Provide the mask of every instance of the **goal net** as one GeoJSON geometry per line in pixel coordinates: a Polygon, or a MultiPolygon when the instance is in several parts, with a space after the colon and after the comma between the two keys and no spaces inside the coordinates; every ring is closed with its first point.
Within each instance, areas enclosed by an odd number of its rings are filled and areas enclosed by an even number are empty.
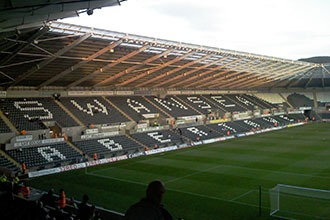
{"type": "Polygon", "coordinates": [[[311,188],[307,188],[303,187],[278,184],[274,188],[270,189],[270,215],[273,216],[285,219],[330,219],[330,190],[324,190],[311,188]]]}

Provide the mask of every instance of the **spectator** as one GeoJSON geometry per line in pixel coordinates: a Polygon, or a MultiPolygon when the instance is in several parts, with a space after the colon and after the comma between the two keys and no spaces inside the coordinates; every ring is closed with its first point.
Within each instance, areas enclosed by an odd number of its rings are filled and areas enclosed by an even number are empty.
{"type": "Polygon", "coordinates": [[[26,169],[26,165],[25,162],[22,162],[21,164],[22,174],[25,174],[27,167],[26,169]]]}
{"type": "Polygon", "coordinates": [[[66,206],[66,195],[64,191],[64,189],[60,189],[60,192],[58,201],[58,205],[60,209],[64,209],[66,206]]]}
{"type": "Polygon", "coordinates": [[[56,204],[56,201],[54,195],[54,189],[49,189],[48,193],[43,196],[42,199],[43,202],[45,206],[49,206],[55,208],[56,204]]]}
{"type": "Polygon", "coordinates": [[[146,191],[146,197],[141,199],[140,201],[135,204],[132,205],[127,211],[125,215],[125,220],[171,220],[173,219],[169,212],[163,207],[161,203],[165,190],[164,184],[160,181],[159,180],[155,180],[150,183],[149,184],[146,191]]]}
{"type": "Polygon", "coordinates": [[[18,194],[20,196],[27,199],[30,197],[30,191],[31,193],[30,188],[27,184],[25,180],[20,186],[18,194]]]}
{"type": "Polygon", "coordinates": [[[79,204],[78,211],[77,219],[82,220],[89,220],[91,215],[91,208],[89,204],[88,203],[89,198],[85,193],[83,196],[82,202],[79,204]]]}

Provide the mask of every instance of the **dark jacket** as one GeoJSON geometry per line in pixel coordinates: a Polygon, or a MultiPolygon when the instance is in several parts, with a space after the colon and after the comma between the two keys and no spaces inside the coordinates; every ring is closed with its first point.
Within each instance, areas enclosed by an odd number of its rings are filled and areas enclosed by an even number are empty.
{"type": "Polygon", "coordinates": [[[131,206],[127,211],[125,215],[125,220],[171,220],[172,218],[168,212],[160,205],[155,204],[150,200],[149,200],[145,198],[143,199],[142,199],[137,203],[131,206]]]}

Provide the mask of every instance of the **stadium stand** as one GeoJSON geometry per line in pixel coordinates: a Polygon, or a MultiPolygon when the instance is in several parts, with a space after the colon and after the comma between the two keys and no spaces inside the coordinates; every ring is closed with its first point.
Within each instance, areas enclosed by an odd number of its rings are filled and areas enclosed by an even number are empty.
{"type": "Polygon", "coordinates": [[[106,137],[98,139],[82,140],[73,142],[74,146],[75,145],[90,157],[93,157],[95,153],[97,154],[99,159],[104,158],[112,157],[121,155],[126,154],[138,152],[144,150],[144,147],[136,142],[135,142],[129,138],[125,135],[118,135],[120,136],[116,136],[106,137]]]}
{"type": "Polygon", "coordinates": [[[301,122],[306,120],[306,116],[301,113],[291,113],[293,114],[288,114],[288,118],[289,116],[290,120],[293,120],[293,122],[301,122]]]}
{"type": "Polygon", "coordinates": [[[259,118],[255,118],[251,120],[257,124],[259,124],[261,129],[263,129],[267,128],[274,127],[278,126],[278,122],[274,121],[274,119],[270,117],[263,117],[259,118]],[[273,121],[273,123],[270,122],[273,121]]]}
{"type": "Polygon", "coordinates": [[[268,103],[274,108],[278,107],[279,104],[281,104],[285,101],[279,94],[275,93],[257,93],[253,94],[257,99],[262,101],[268,103]]]}
{"type": "MultiPolygon", "coordinates": [[[[191,141],[204,140],[236,134],[293,123],[305,120],[305,116],[300,112],[292,112],[288,115],[273,115],[266,117],[255,117],[251,114],[245,114],[245,112],[277,106],[251,95],[243,94],[214,95],[210,94],[207,95],[179,95],[175,96],[169,95],[162,99],[155,96],[109,96],[105,98],[101,97],[63,97],[57,100],[50,98],[12,98],[2,99],[1,109],[5,112],[4,116],[15,118],[12,114],[25,121],[16,123],[12,119],[13,125],[21,129],[27,127],[31,129],[49,129],[40,122],[52,120],[64,127],[69,126],[77,126],[78,124],[67,112],[71,113],[85,124],[117,124],[128,121],[127,115],[137,121],[147,119],[143,114],[153,114],[164,118],[174,117],[178,120],[188,121],[182,124],[171,124],[170,130],[162,126],[143,133],[143,129],[136,133],[132,127],[128,131],[130,138],[126,135],[87,139],[72,142],[76,147],[91,158],[95,152],[101,158],[105,158],[143,151],[145,146],[149,148],[179,145],[191,141]],[[226,122],[211,121],[197,121],[194,117],[203,114],[207,114],[211,111],[218,111],[222,114],[235,112],[236,116],[242,114],[245,119],[235,118],[228,118],[226,122]],[[35,120],[39,121],[38,126],[33,127],[25,124],[34,124],[35,120]],[[57,102],[64,106],[65,111],[57,102]]],[[[47,167],[58,166],[63,162],[78,162],[82,152],[79,153],[70,146],[64,143],[63,147],[54,145],[48,146],[35,146],[7,151],[18,163],[25,162],[28,167],[47,167]],[[49,153],[54,152],[55,163],[43,157],[40,153],[45,151],[49,153]],[[56,152],[63,155],[63,158],[56,156],[56,152]],[[33,160],[27,155],[34,155],[33,160]]],[[[82,131],[78,129],[76,133],[82,131]]]]}
{"type": "Polygon", "coordinates": [[[261,128],[260,124],[257,123],[250,119],[243,119],[245,120],[241,120],[235,121],[236,124],[241,127],[246,131],[250,131],[259,130],[261,128]]]}
{"type": "Polygon", "coordinates": [[[53,120],[53,114],[47,109],[42,106],[38,101],[25,98],[19,99],[2,99],[0,108],[3,113],[16,127],[18,131],[27,130],[38,130],[47,129],[47,127],[43,124],[41,120],[53,120]]]}
{"type": "Polygon", "coordinates": [[[282,120],[279,120],[272,116],[273,117],[268,117],[256,118],[256,121],[260,121],[260,123],[265,123],[265,126],[270,127],[276,126],[274,127],[285,125],[282,120]]]}
{"type": "Polygon", "coordinates": [[[194,126],[184,127],[180,128],[182,132],[182,135],[186,136],[188,138],[193,141],[199,141],[206,140],[223,136],[223,134],[218,132],[203,125],[198,125],[200,126],[194,126]]]}
{"type": "Polygon", "coordinates": [[[294,119],[290,119],[287,115],[275,115],[277,116],[272,116],[272,118],[273,118],[281,124],[284,125],[286,125],[290,123],[294,122],[294,119]]]}
{"type": "Polygon", "coordinates": [[[29,147],[25,147],[17,149],[14,149],[6,151],[10,156],[20,163],[25,163],[28,169],[38,168],[37,169],[48,167],[52,167],[59,166],[66,163],[74,163],[82,157],[79,153],[66,143],[62,141],[62,143],[49,144],[45,145],[41,145],[29,147]]]}
{"type": "Polygon", "coordinates": [[[109,104],[106,100],[101,97],[77,97],[73,98],[61,98],[61,103],[68,109],[87,126],[91,124],[97,125],[98,124],[118,124],[122,122],[126,122],[130,120],[124,116],[124,115],[115,108],[109,104]]]}
{"type": "Polygon", "coordinates": [[[224,122],[213,124],[208,124],[207,126],[217,131],[217,132],[221,132],[224,136],[226,135],[230,135],[234,134],[247,132],[248,130],[238,125],[237,121],[233,122],[224,122]]]}
{"type": "Polygon", "coordinates": [[[238,106],[244,107],[242,108],[247,110],[244,111],[250,110],[251,111],[260,107],[255,103],[252,102],[245,97],[241,94],[227,94],[223,96],[227,97],[226,98],[232,101],[238,106]]]}
{"type": "Polygon", "coordinates": [[[0,154],[0,167],[4,167],[10,170],[14,173],[19,172],[17,171],[21,171],[20,170],[13,162],[9,160],[4,156],[0,154]]]}
{"type": "Polygon", "coordinates": [[[164,98],[155,97],[151,96],[146,96],[146,98],[157,106],[161,109],[168,114],[173,117],[177,117],[190,116],[200,115],[200,113],[199,113],[194,110],[190,108],[186,105],[180,100],[174,96],[167,96],[164,98]]]}
{"type": "Polygon", "coordinates": [[[270,103],[268,101],[258,98],[255,96],[247,94],[242,94],[242,97],[246,99],[247,100],[251,101],[253,103],[261,109],[267,109],[278,108],[278,106],[270,103]]]}
{"type": "Polygon", "coordinates": [[[51,98],[40,98],[38,99],[32,99],[40,103],[41,103],[43,107],[51,112],[53,116],[53,119],[62,127],[69,127],[78,126],[78,123],[73,120],[60,106],[56,104],[55,100],[51,98]]]}
{"type": "Polygon", "coordinates": [[[276,116],[274,117],[280,119],[278,120],[283,120],[288,124],[290,123],[291,124],[293,123],[305,121],[306,117],[301,113],[297,113],[293,114],[283,115],[276,116]]]}
{"type": "Polygon", "coordinates": [[[175,96],[177,97],[185,102],[200,112],[204,114],[207,114],[216,109],[217,110],[223,115],[225,114],[225,111],[224,111],[218,107],[218,106],[204,98],[202,95],[179,95],[175,96]]]}
{"type": "Polygon", "coordinates": [[[156,116],[165,117],[164,113],[151,104],[142,96],[112,96],[107,98],[123,111],[131,117],[136,121],[147,119],[147,118],[156,116]]]}
{"type": "Polygon", "coordinates": [[[184,139],[178,134],[169,130],[161,130],[157,131],[154,131],[138,133],[131,134],[131,136],[139,142],[143,144],[150,149],[175,145],[179,144],[184,143],[184,139]]]}
{"type": "Polygon", "coordinates": [[[216,104],[217,107],[223,109],[227,112],[243,112],[247,111],[247,108],[242,107],[242,106],[237,104],[226,96],[227,95],[222,95],[218,94],[220,95],[204,95],[204,97],[205,97],[209,100],[216,104]]]}
{"type": "Polygon", "coordinates": [[[297,108],[302,107],[313,107],[314,105],[313,100],[310,99],[304,95],[296,93],[295,93],[288,96],[287,99],[293,107],[297,108]]]}

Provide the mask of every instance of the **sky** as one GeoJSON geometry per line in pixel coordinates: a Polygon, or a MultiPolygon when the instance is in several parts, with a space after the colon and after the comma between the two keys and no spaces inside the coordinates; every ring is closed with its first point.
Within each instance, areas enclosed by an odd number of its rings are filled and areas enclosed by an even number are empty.
{"type": "Polygon", "coordinates": [[[270,56],[295,60],[302,58],[318,56],[330,56],[330,0],[324,0],[199,0],[127,0],[118,6],[95,9],[93,15],[88,16],[85,12],[78,17],[63,19],[62,22],[72,23],[87,26],[138,35],[200,45],[270,56]]]}

